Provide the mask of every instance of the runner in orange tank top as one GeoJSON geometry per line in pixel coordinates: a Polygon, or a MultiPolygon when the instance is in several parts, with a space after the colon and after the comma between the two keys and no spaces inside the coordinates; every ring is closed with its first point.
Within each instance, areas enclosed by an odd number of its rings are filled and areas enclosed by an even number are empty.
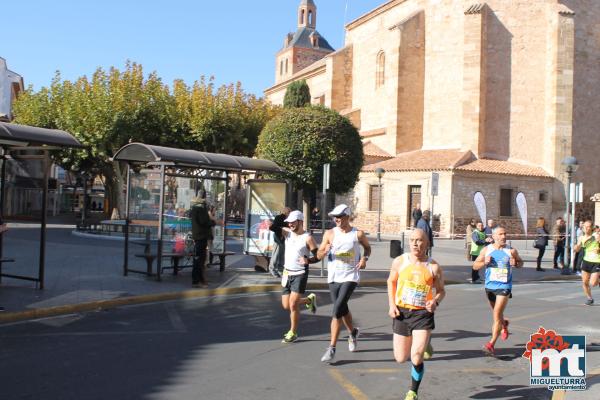
{"type": "Polygon", "coordinates": [[[411,389],[407,392],[405,400],[418,400],[418,391],[424,372],[424,362],[426,349],[431,354],[433,350],[430,345],[431,331],[435,328],[434,313],[445,295],[444,281],[441,267],[433,260],[428,257],[429,239],[422,229],[414,229],[410,238],[410,253],[397,257],[393,262],[387,282],[389,306],[389,315],[393,320],[393,350],[396,361],[400,363],[405,362],[410,357],[412,363],[411,378],[411,389]]]}

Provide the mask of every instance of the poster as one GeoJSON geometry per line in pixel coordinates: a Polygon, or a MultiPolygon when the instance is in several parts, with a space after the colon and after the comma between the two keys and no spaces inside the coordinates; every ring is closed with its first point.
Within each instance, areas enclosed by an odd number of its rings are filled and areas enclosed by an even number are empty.
{"type": "Polygon", "coordinates": [[[485,227],[486,221],[486,203],[482,193],[478,191],[474,195],[474,200],[475,206],[477,210],[481,220],[485,227]]]}
{"type": "Polygon", "coordinates": [[[270,221],[283,210],[286,204],[286,192],[287,187],[286,182],[282,181],[264,180],[247,181],[246,206],[246,216],[244,242],[244,254],[259,255],[270,257],[274,242],[273,237],[273,232],[269,230],[270,221]]]}

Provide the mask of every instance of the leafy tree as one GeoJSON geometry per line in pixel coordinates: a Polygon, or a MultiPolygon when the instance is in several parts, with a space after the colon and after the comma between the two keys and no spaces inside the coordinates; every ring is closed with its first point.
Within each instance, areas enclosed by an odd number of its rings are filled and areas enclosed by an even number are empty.
{"type": "Polygon", "coordinates": [[[293,81],[287,88],[285,95],[283,104],[284,108],[291,108],[304,107],[310,104],[311,97],[310,93],[310,89],[305,80],[293,81]]]}
{"type": "Polygon", "coordinates": [[[109,160],[125,144],[132,142],[187,148],[204,151],[234,154],[252,155],[258,139],[258,135],[267,120],[278,111],[266,102],[244,93],[240,84],[221,87],[215,90],[211,79],[207,84],[203,78],[190,89],[180,80],[174,82],[172,92],[154,72],[145,77],[141,65],[128,62],[124,71],[112,68],[107,72],[99,68],[90,79],[84,76],[74,82],[62,81],[58,71],[49,88],[35,92],[30,88],[18,98],[14,110],[17,123],[68,131],[88,147],[84,150],[64,150],[55,155],[55,161],[64,168],[73,171],[103,176],[110,210],[117,206],[123,212],[122,191],[126,172],[119,163],[109,160]]]}
{"type": "Polygon", "coordinates": [[[276,117],[269,121],[261,133],[257,149],[257,156],[275,161],[286,171],[284,175],[299,189],[312,193],[322,186],[322,165],[330,162],[330,190],[338,194],[347,192],[353,188],[358,180],[359,172],[363,165],[363,149],[359,133],[349,120],[333,110],[320,106],[309,106],[309,107],[285,109],[276,117]]]}

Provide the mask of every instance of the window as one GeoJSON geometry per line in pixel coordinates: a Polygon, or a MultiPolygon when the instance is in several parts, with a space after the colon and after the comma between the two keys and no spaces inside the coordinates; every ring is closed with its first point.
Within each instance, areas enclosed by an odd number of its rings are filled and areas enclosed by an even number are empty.
{"type": "Polygon", "coordinates": [[[376,63],[376,88],[378,88],[384,85],[385,81],[385,53],[382,51],[380,51],[377,56],[376,63]]]}
{"type": "Polygon", "coordinates": [[[285,64],[285,72],[287,75],[288,71],[288,60],[286,57],[285,64]]]}
{"type": "Polygon", "coordinates": [[[308,14],[308,25],[311,26],[313,25],[313,15],[312,11],[309,11],[308,14]]]}
{"type": "Polygon", "coordinates": [[[281,60],[280,63],[280,75],[283,75],[283,60],[281,60]]]}
{"type": "Polygon", "coordinates": [[[542,203],[546,203],[548,199],[548,192],[546,191],[539,191],[538,194],[538,202],[542,203]]]}
{"type": "Polygon", "coordinates": [[[500,216],[513,216],[513,212],[512,201],[513,195],[512,197],[513,189],[500,189],[500,216]]]}
{"type": "Polygon", "coordinates": [[[300,25],[304,25],[305,23],[305,11],[303,10],[301,10],[300,14],[299,23],[300,25]]]}
{"type": "Polygon", "coordinates": [[[369,188],[369,211],[378,211],[379,204],[380,198],[379,185],[370,185],[369,188]]]}

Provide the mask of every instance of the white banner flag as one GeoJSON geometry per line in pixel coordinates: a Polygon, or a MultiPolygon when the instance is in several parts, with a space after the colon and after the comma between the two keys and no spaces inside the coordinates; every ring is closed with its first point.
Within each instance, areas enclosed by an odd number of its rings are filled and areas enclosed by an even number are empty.
{"type": "Polygon", "coordinates": [[[483,223],[485,227],[486,225],[486,203],[483,194],[480,192],[476,192],[474,195],[474,200],[475,206],[477,210],[481,220],[483,223]]]}
{"type": "Polygon", "coordinates": [[[527,219],[528,217],[527,204],[525,196],[522,192],[519,192],[516,197],[516,202],[523,225],[524,229],[524,233],[527,234],[528,230],[527,231],[528,227],[527,219]]]}

